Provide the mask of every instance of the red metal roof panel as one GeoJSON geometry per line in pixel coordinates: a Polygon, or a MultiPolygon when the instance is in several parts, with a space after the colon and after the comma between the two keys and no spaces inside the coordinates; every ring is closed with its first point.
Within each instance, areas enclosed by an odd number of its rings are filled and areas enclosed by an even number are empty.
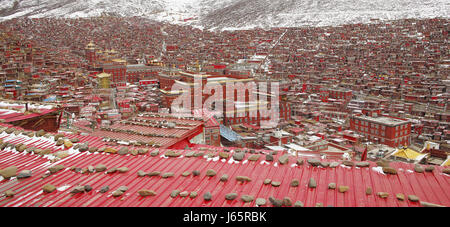
{"type": "Polygon", "coordinates": [[[44,109],[39,113],[33,113],[25,115],[22,113],[21,113],[18,115],[11,115],[4,118],[2,119],[6,119],[5,123],[7,123],[22,120],[37,117],[42,116],[49,113],[57,111],[56,109],[44,109]]]}
{"type": "MultiPolygon", "coordinates": [[[[415,173],[413,164],[393,162],[389,165],[397,169],[398,175],[386,175],[372,162],[369,168],[348,167],[341,165],[335,168],[312,167],[308,164],[296,166],[294,157],[290,157],[290,163],[282,166],[277,162],[266,162],[263,153],[258,161],[254,162],[246,160],[240,162],[215,158],[193,157],[166,158],[162,156],[169,149],[159,149],[161,154],[153,158],[149,154],[136,156],[126,155],[104,154],[74,151],[71,155],[54,163],[50,161],[50,157],[18,152],[13,147],[0,151],[0,169],[15,165],[19,170],[30,169],[34,172],[32,178],[4,180],[0,181],[0,193],[10,189],[16,191],[16,195],[11,198],[0,197],[0,206],[143,206],[185,206],[189,207],[214,206],[255,206],[255,202],[244,203],[239,199],[241,195],[247,194],[267,199],[271,196],[281,199],[287,196],[294,202],[301,201],[307,206],[315,206],[317,202],[324,205],[352,207],[357,206],[421,206],[416,202],[396,200],[395,193],[402,193],[406,196],[413,194],[425,201],[450,207],[450,176],[441,172],[444,167],[436,166],[433,172],[415,173]],[[97,173],[83,174],[70,171],[70,167],[86,168],[90,165],[95,166],[100,163],[109,167],[129,167],[129,172],[111,174],[97,173]],[[158,177],[138,177],[136,173],[140,170],[149,171],[174,172],[174,177],[165,179],[158,177]],[[170,198],[169,193],[176,189],[183,191],[198,191],[198,198],[170,198]],[[90,184],[95,189],[87,193],[74,195],[69,192],[74,186],[90,184]],[[48,167],[60,164],[67,168],[42,180],[39,178],[46,173],[48,167]],[[343,193],[328,189],[328,184],[332,182],[350,187],[349,191],[343,193]],[[123,184],[130,188],[123,196],[115,198],[110,193],[123,184]],[[149,189],[157,192],[156,196],[143,198],[136,193],[142,189],[149,189]],[[48,183],[52,184],[59,189],[51,194],[42,194],[42,187],[48,183]],[[281,186],[277,187],[262,184],[266,178],[281,182],[281,186]],[[181,172],[199,170],[202,175],[182,177],[181,172]],[[225,195],[232,192],[238,193],[239,198],[232,201],[225,200],[225,195]],[[242,183],[235,180],[236,176],[249,176],[252,182],[242,183]],[[318,187],[313,189],[307,186],[310,178],[315,178],[318,187]],[[211,178],[204,175],[208,169],[214,169],[218,174],[211,178]],[[213,196],[212,201],[203,201],[203,194],[209,191],[213,196]],[[105,185],[110,185],[110,192],[103,194],[97,191],[105,185]],[[390,197],[383,199],[377,196],[376,192],[388,192],[390,197]],[[296,178],[300,183],[298,187],[290,187],[290,182],[296,178]],[[230,175],[228,181],[222,183],[219,179],[224,174],[230,175]],[[373,189],[373,195],[366,195],[365,191],[368,186],[373,189]]],[[[6,142],[17,144],[22,143],[39,148],[49,148],[54,152],[64,150],[63,146],[56,147],[53,138],[41,138],[2,133],[0,137],[6,142]]],[[[112,147],[119,149],[124,146],[108,146],[100,137],[66,134],[66,138],[80,138],[80,143],[89,142],[89,147],[112,147]]],[[[208,146],[198,146],[191,150],[176,150],[184,155],[188,152],[217,153],[225,148],[208,146]]],[[[127,146],[132,150],[138,147],[127,146]]],[[[274,157],[276,161],[281,153],[274,157]]],[[[232,150],[237,148],[226,148],[232,150]]]]}
{"type": "Polygon", "coordinates": [[[4,114],[0,115],[0,119],[7,119],[16,117],[21,116],[24,114],[22,113],[10,113],[8,114],[4,114]]]}
{"type": "MultiPolygon", "coordinates": [[[[301,201],[307,206],[315,206],[318,202],[326,206],[419,206],[418,202],[400,201],[395,198],[395,193],[402,193],[406,196],[413,194],[418,196],[421,200],[446,206],[450,206],[450,197],[448,193],[450,188],[449,177],[441,172],[442,167],[436,167],[435,172],[416,173],[412,171],[414,165],[403,163],[391,163],[398,171],[398,175],[386,175],[373,169],[378,167],[372,162],[369,168],[345,167],[329,168],[313,167],[307,164],[300,166],[294,166],[292,156],[290,164],[284,165],[274,162],[267,165],[262,163],[263,155],[258,162],[244,161],[237,163],[231,160],[220,160],[206,159],[202,157],[192,158],[183,157],[179,158],[165,158],[160,156],[152,157],[148,155],[133,156],[129,155],[125,156],[102,154],[79,153],[73,155],[54,164],[62,164],[68,168],[73,166],[84,168],[90,165],[104,164],[108,167],[129,167],[129,172],[111,174],[97,173],[83,174],[70,171],[66,169],[40,181],[32,186],[18,182],[15,188],[19,189],[15,197],[7,199],[3,198],[0,202],[4,206],[148,206],[160,206],[164,207],[179,206],[197,207],[206,206],[255,206],[255,202],[244,203],[239,199],[231,201],[225,200],[225,195],[234,191],[240,196],[246,194],[252,195],[256,198],[267,198],[271,196],[282,199],[286,196],[290,197],[293,201],[301,201]],[[176,175],[171,178],[164,179],[160,177],[137,177],[137,170],[149,171],[172,172],[176,175]],[[169,197],[170,192],[176,189],[183,191],[198,191],[198,197],[194,199],[177,197],[173,198],[169,197]],[[74,196],[69,193],[74,186],[87,184],[95,188],[90,192],[74,196]],[[41,194],[42,186],[49,182],[57,187],[67,186],[67,189],[48,194],[41,194]],[[335,182],[338,186],[345,185],[350,187],[349,192],[343,193],[326,188],[330,182],[335,182]],[[124,184],[130,189],[120,197],[115,198],[111,196],[111,192],[124,184]],[[141,189],[149,189],[157,192],[156,196],[143,198],[136,193],[141,189]],[[184,171],[200,170],[201,175],[197,177],[190,176],[186,177],[180,176],[184,171]],[[281,182],[280,188],[262,184],[266,178],[281,182]],[[235,180],[236,176],[247,176],[251,178],[251,182],[241,183],[235,180]],[[204,175],[207,169],[214,169],[218,174],[211,178],[204,175]],[[212,201],[204,201],[202,195],[208,191],[213,195],[212,201]],[[105,185],[110,185],[110,192],[103,194],[97,191],[105,185]],[[318,186],[314,189],[307,186],[310,178],[314,178],[318,186]],[[386,199],[377,197],[376,192],[387,192],[391,195],[386,199]],[[298,179],[300,183],[298,187],[289,187],[290,182],[294,179],[298,179]],[[226,183],[219,180],[222,174],[229,174],[229,179],[226,183]],[[365,195],[365,189],[369,186],[373,188],[373,195],[365,195]]],[[[4,168],[8,164],[1,162],[0,168],[4,168]]],[[[168,150],[160,149],[161,154],[168,150]]],[[[2,154],[8,156],[8,152],[2,154]]]]}

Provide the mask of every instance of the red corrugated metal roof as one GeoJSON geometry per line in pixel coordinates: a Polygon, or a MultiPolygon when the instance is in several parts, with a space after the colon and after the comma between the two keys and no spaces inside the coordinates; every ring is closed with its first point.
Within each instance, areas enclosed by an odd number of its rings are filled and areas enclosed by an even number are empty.
{"type": "Polygon", "coordinates": [[[112,139],[134,141],[138,141],[145,142],[152,141],[159,144],[164,147],[168,145],[168,144],[172,144],[181,139],[177,138],[172,138],[156,137],[152,137],[139,135],[135,135],[127,133],[117,132],[113,132],[100,130],[90,134],[93,136],[98,137],[102,136],[107,137],[112,139]]]}
{"type": "Polygon", "coordinates": [[[205,127],[219,127],[220,123],[221,122],[216,121],[218,120],[213,117],[212,117],[210,118],[204,123],[205,127]]]}
{"type": "MultiPolygon", "coordinates": [[[[307,206],[315,206],[317,202],[324,205],[352,207],[363,206],[420,206],[419,202],[400,201],[394,196],[398,193],[403,193],[406,197],[413,194],[419,197],[421,201],[450,206],[450,176],[442,173],[444,167],[436,166],[433,172],[416,173],[413,169],[415,165],[392,161],[391,166],[397,169],[398,175],[385,175],[378,170],[375,163],[371,162],[371,166],[367,168],[347,167],[342,165],[335,168],[313,167],[307,164],[296,166],[294,157],[290,157],[289,165],[281,165],[277,162],[264,162],[264,154],[257,162],[248,161],[249,153],[241,162],[201,157],[192,157],[166,158],[161,156],[168,149],[160,149],[160,155],[153,157],[148,154],[139,156],[90,153],[86,152],[80,153],[76,151],[67,157],[54,163],[50,163],[50,157],[17,152],[13,149],[8,148],[0,151],[0,169],[15,165],[19,171],[27,169],[33,171],[32,178],[5,180],[0,181],[0,194],[10,189],[17,192],[13,198],[0,197],[0,206],[6,207],[15,206],[61,206],[68,207],[89,206],[114,207],[123,206],[140,207],[151,206],[174,207],[190,207],[255,206],[255,201],[246,204],[240,200],[240,196],[245,194],[267,199],[271,196],[281,199],[287,196],[294,202],[301,201],[307,206]],[[111,174],[97,173],[83,174],[70,171],[70,167],[84,168],[103,164],[109,167],[129,167],[129,172],[111,174]],[[137,170],[149,171],[174,172],[174,177],[165,179],[158,177],[137,177],[137,170]],[[173,199],[169,195],[175,189],[182,191],[197,191],[199,195],[195,199],[178,197],[173,199]],[[73,195],[69,192],[77,185],[90,185],[94,189],[87,193],[73,195]],[[46,178],[41,179],[49,167],[60,164],[67,168],[46,178]],[[327,188],[330,182],[351,187],[348,192],[342,193],[327,188]],[[120,197],[112,197],[111,193],[123,184],[130,189],[120,197]],[[60,189],[50,194],[42,193],[42,187],[48,182],[60,189]],[[142,189],[148,189],[157,192],[156,196],[143,198],[136,193],[142,189]],[[266,178],[281,182],[281,186],[277,187],[262,184],[266,178]],[[182,177],[181,172],[199,170],[202,175],[182,177]],[[236,176],[249,176],[252,181],[243,184],[235,180],[236,176]],[[232,201],[225,200],[225,195],[232,192],[238,193],[239,198],[232,201]],[[209,191],[213,196],[212,202],[203,201],[203,194],[209,191]],[[313,189],[307,186],[310,177],[317,181],[317,188],[313,189]],[[211,178],[204,175],[208,169],[214,169],[218,174],[211,178]],[[388,192],[390,197],[383,199],[377,196],[376,192],[388,192]],[[100,188],[107,185],[110,187],[110,191],[104,194],[98,192],[100,188]],[[294,179],[298,179],[300,183],[298,187],[290,187],[290,182],[294,179]],[[229,180],[223,183],[219,180],[223,174],[229,175],[229,180]],[[373,195],[365,195],[366,187],[372,187],[373,195]]],[[[64,150],[63,146],[57,148],[53,139],[30,137],[20,135],[1,133],[0,138],[12,144],[22,143],[42,149],[49,148],[54,152],[64,150]]],[[[66,134],[67,138],[80,138],[80,143],[89,142],[89,147],[103,147],[107,144],[99,137],[66,134]]],[[[216,153],[224,148],[208,146],[198,146],[189,151],[176,150],[184,155],[188,152],[216,153]]],[[[274,156],[275,161],[281,154],[274,156]]],[[[118,149],[123,146],[111,146],[118,149]]],[[[0,123],[1,126],[10,126],[0,123]]],[[[129,145],[130,150],[135,148],[129,145]]]]}
{"type": "MultiPolygon", "coordinates": [[[[15,145],[22,143],[28,145],[29,147],[33,147],[41,149],[45,149],[49,148],[53,153],[64,150],[69,150],[65,149],[63,145],[57,147],[55,142],[52,138],[30,137],[22,135],[16,136],[14,133],[10,134],[3,133],[5,134],[0,134],[0,138],[3,142],[7,142],[11,143],[15,145]]],[[[123,146],[113,146],[109,145],[104,141],[102,137],[97,137],[89,135],[88,136],[73,134],[63,133],[66,138],[70,139],[77,138],[80,140],[79,143],[83,143],[88,142],[90,147],[99,147],[97,148],[106,147],[119,148],[123,146]]],[[[8,124],[0,123],[0,127],[7,127],[22,130],[26,133],[31,132],[28,130],[24,130],[22,127],[12,126],[8,124]]],[[[50,135],[54,135],[56,133],[49,133],[50,135]]]]}
{"type": "Polygon", "coordinates": [[[0,116],[0,119],[7,119],[19,116],[21,116],[24,114],[22,113],[15,113],[3,114],[7,112],[3,112],[0,116]]]}
{"type": "MultiPolygon", "coordinates": [[[[294,202],[301,201],[307,206],[314,206],[317,202],[326,205],[351,207],[360,206],[421,206],[418,202],[396,200],[395,193],[402,193],[406,196],[413,194],[425,201],[450,207],[449,176],[441,173],[442,167],[436,166],[435,172],[416,173],[412,170],[414,165],[403,163],[391,163],[398,171],[398,175],[385,175],[373,170],[374,163],[368,168],[345,167],[329,168],[313,167],[307,164],[300,166],[293,166],[294,158],[286,166],[278,163],[262,164],[263,155],[258,162],[244,161],[238,162],[207,159],[200,157],[165,158],[160,156],[152,157],[148,155],[132,156],[80,153],[68,157],[52,165],[61,164],[69,168],[74,166],[84,168],[90,165],[104,164],[108,167],[129,167],[129,172],[112,174],[96,173],[86,174],[76,173],[66,169],[42,180],[38,179],[44,171],[42,167],[32,178],[15,181],[4,181],[0,183],[0,190],[14,189],[17,193],[13,198],[0,198],[0,206],[52,206],[75,207],[81,206],[100,207],[145,207],[149,206],[172,207],[202,207],[255,206],[255,202],[245,203],[240,200],[240,196],[246,194],[267,199],[271,196],[281,199],[287,196],[294,202]],[[136,174],[138,170],[149,171],[173,172],[175,177],[164,179],[160,177],[140,177],[136,174]],[[175,189],[182,191],[198,191],[198,197],[194,199],[177,197],[172,199],[169,195],[175,189]],[[88,185],[93,187],[92,191],[83,194],[71,195],[70,192],[75,185],[88,185]],[[60,188],[67,185],[67,189],[47,194],[41,193],[42,187],[48,183],[60,188]],[[326,188],[330,182],[335,182],[338,186],[345,185],[350,187],[349,191],[342,193],[326,188]],[[158,192],[156,196],[143,198],[136,193],[142,189],[149,189],[158,192]],[[130,189],[120,197],[112,197],[111,193],[123,184],[130,189]],[[199,170],[202,174],[197,177],[182,177],[181,172],[199,170]],[[281,182],[280,188],[262,184],[266,178],[281,182]],[[249,176],[253,181],[243,184],[235,180],[235,176],[249,176]],[[225,200],[225,195],[232,192],[238,193],[239,198],[232,201],[225,200]],[[314,189],[306,187],[311,177],[315,179],[318,186],[314,189]],[[213,196],[212,202],[203,201],[203,194],[209,191],[213,196]],[[214,169],[218,174],[211,178],[204,175],[208,169],[214,169]],[[378,198],[376,192],[387,192],[391,195],[386,199],[378,198]],[[110,187],[110,191],[104,194],[97,192],[100,188],[107,185],[110,187]],[[290,182],[297,178],[300,182],[299,187],[290,187],[290,182]],[[226,183],[219,180],[222,174],[229,174],[229,179],[226,183]],[[373,195],[365,195],[365,189],[369,186],[373,188],[373,195]]],[[[41,159],[32,160],[30,155],[19,155],[6,151],[0,151],[1,160],[10,160],[0,162],[0,169],[12,165],[17,165],[20,170],[27,168],[22,164],[22,158],[28,158],[25,162],[36,166],[43,163],[41,159]]],[[[161,154],[168,150],[160,149],[161,154]]]]}
{"type": "Polygon", "coordinates": [[[163,148],[167,148],[189,137],[194,136],[202,132],[202,126],[203,122],[194,120],[172,118],[154,117],[139,117],[135,119],[141,120],[144,119],[158,122],[162,122],[164,121],[176,123],[182,127],[168,128],[134,125],[133,125],[116,122],[108,128],[122,131],[108,131],[99,129],[89,134],[98,137],[105,137],[117,140],[147,142],[152,141],[159,144],[163,148]],[[155,136],[141,135],[138,133],[155,134],[155,136]],[[137,134],[125,132],[127,131],[136,132],[137,134]]]}

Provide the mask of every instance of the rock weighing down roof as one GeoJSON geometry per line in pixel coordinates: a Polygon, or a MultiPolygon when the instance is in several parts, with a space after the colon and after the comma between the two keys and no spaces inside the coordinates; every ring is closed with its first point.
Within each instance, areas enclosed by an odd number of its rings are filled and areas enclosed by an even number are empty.
{"type": "MultiPolygon", "coordinates": [[[[117,152],[109,152],[101,147],[96,150],[90,145],[88,151],[80,152],[80,146],[66,149],[61,145],[55,148],[51,143],[55,143],[53,134],[31,137],[29,142],[23,142],[27,135],[2,132],[0,136],[7,145],[0,152],[0,175],[4,178],[0,182],[0,206],[7,207],[15,206],[76,207],[82,206],[101,207],[144,207],[148,206],[171,207],[191,207],[254,206],[258,203],[264,206],[408,206],[421,206],[433,204],[445,206],[450,206],[449,185],[449,175],[445,174],[443,167],[426,168],[420,173],[415,171],[414,165],[410,164],[393,162],[389,164],[391,168],[384,168],[372,162],[350,162],[327,160],[298,159],[280,154],[273,154],[271,161],[266,161],[266,151],[248,149],[244,155],[237,155],[239,148],[198,147],[191,150],[180,150],[152,148],[145,151],[141,148],[127,147],[129,151],[120,156],[117,151],[121,148],[107,148],[117,152]],[[52,147],[54,153],[48,154],[37,154],[26,149],[21,151],[19,143],[35,146],[37,150],[42,146],[52,147]],[[68,155],[60,159],[52,156],[62,151],[68,151],[68,155]],[[24,170],[31,170],[31,176],[17,177],[18,173],[28,173],[24,170]],[[243,158],[237,162],[233,157],[243,158]]],[[[83,143],[90,137],[73,140],[75,145],[83,143]]],[[[97,146],[106,146],[98,142],[97,146]]],[[[378,163],[383,166],[388,164],[378,163]]]]}

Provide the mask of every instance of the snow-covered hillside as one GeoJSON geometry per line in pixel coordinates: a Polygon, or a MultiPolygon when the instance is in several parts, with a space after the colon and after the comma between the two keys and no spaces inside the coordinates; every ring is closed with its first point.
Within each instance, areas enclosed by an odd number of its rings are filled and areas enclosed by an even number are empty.
{"type": "Polygon", "coordinates": [[[324,26],[354,23],[366,23],[373,19],[391,20],[409,18],[423,18],[446,17],[450,16],[450,0],[239,0],[224,8],[215,10],[213,14],[206,15],[202,20],[203,24],[212,27],[217,27],[222,29],[228,27],[234,28],[247,27],[277,27],[300,26],[324,26]]]}
{"type": "Polygon", "coordinates": [[[66,17],[70,18],[99,16],[103,13],[122,16],[138,16],[160,21],[181,24],[188,24],[207,29],[238,29],[258,27],[266,28],[270,27],[301,26],[322,26],[355,23],[367,23],[373,18],[387,20],[409,18],[419,18],[450,17],[450,0],[444,0],[0,0],[0,19],[5,20],[22,16],[35,17],[66,17]]]}

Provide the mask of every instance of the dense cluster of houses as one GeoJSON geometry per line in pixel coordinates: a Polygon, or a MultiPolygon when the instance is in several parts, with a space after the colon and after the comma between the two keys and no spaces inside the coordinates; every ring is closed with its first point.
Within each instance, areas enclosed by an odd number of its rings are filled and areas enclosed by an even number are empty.
{"type": "MultiPolygon", "coordinates": [[[[23,102],[55,105],[58,113],[44,121],[55,121],[60,131],[103,137],[111,143],[136,144],[167,148],[187,148],[200,144],[270,150],[287,152],[297,156],[331,157],[341,159],[369,159],[390,158],[412,162],[428,162],[438,165],[448,165],[447,155],[450,150],[450,88],[448,49],[448,19],[377,21],[372,23],[313,28],[282,28],[211,32],[190,27],[150,21],[139,18],[104,17],[76,19],[22,18],[5,21],[0,24],[0,62],[1,96],[5,99],[23,102]],[[172,90],[176,85],[188,92],[188,112],[178,113],[173,104],[187,93],[172,90]],[[271,109],[277,113],[277,124],[265,124],[271,117],[262,114],[273,103],[278,104],[271,109]],[[206,110],[202,107],[214,95],[223,103],[206,110]],[[242,93],[226,90],[230,83],[248,86],[242,93]],[[263,103],[251,103],[253,94],[275,98],[263,103]],[[211,83],[225,92],[219,93],[205,92],[206,86],[211,83]],[[277,88],[261,89],[260,83],[277,84],[277,88]],[[259,85],[255,90],[247,89],[249,84],[259,85]],[[197,102],[201,103],[202,109],[195,109],[197,102]],[[217,107],[227,110],[218,114],[217,107]],[[228,111],[227,103],[235,107],[228,111]],[[254,107],[256,115],[249,114],[254,107]]],[[[1,109],[12,111],[11,106],[0,106],[1,109]]]]}

